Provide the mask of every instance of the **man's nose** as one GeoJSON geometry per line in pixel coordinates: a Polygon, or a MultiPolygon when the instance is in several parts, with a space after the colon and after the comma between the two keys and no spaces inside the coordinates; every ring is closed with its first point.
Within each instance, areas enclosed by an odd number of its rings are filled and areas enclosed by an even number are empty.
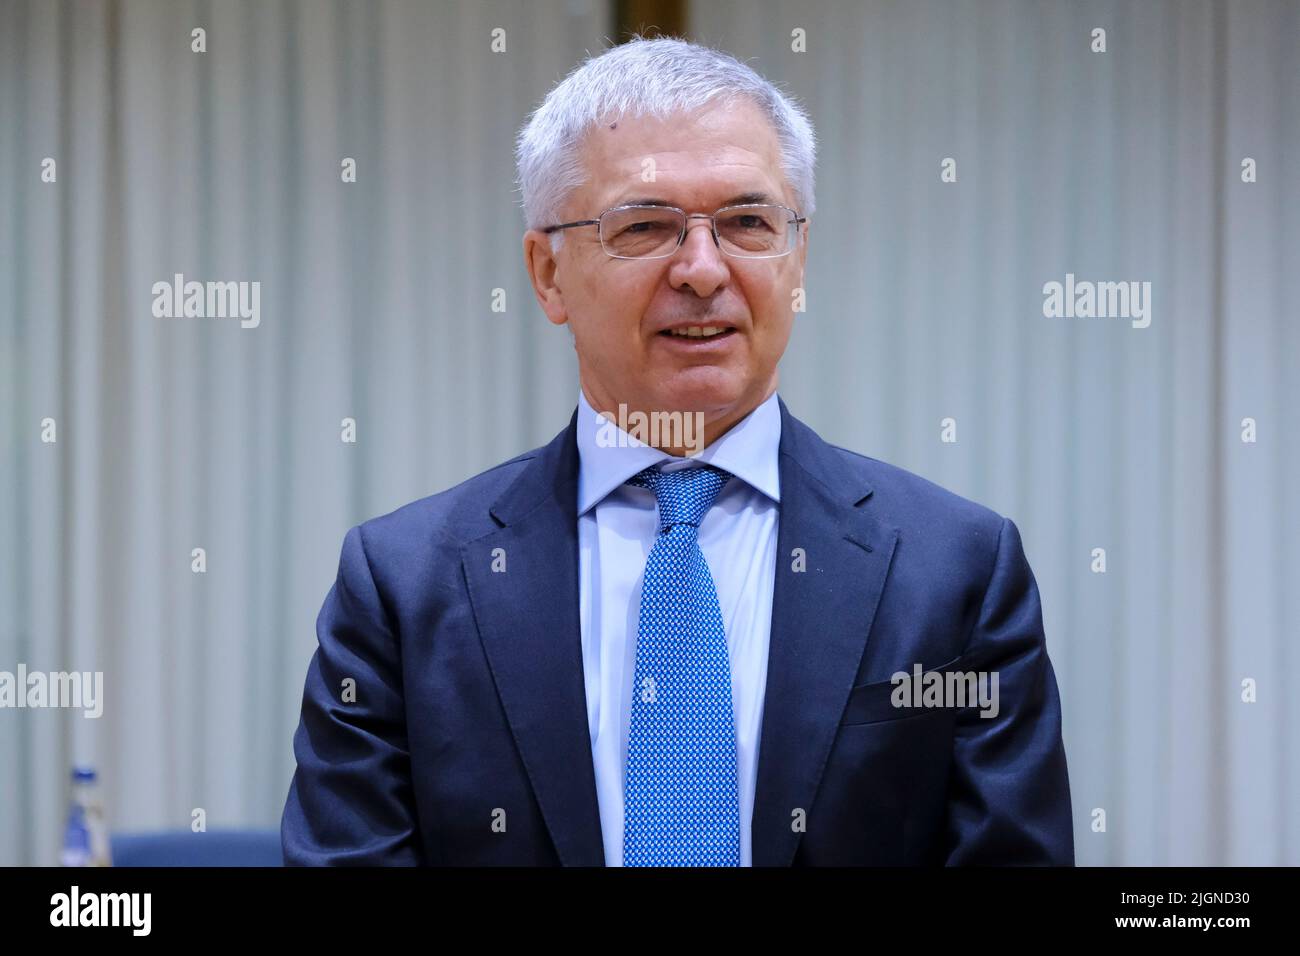
{"type": "Polygon", "coordinates": [[[711,223],[707,218],[688,219],[686,234],[681,246],[673,257],[670,269],[669,280],[673,288],[684,291],[687,286],[699,297],[708,298],[729,278],[729,271],[724,255],[714,242],[711,223]]]}

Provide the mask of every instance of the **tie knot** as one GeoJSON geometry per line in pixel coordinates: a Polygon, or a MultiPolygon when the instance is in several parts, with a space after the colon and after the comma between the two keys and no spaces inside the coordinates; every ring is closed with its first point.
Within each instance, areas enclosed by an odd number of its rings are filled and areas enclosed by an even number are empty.
{"type": "Polygon", "coordinates": [[[659,530],[662,532],[677,524],[685,524],[697,527],[723,487],[732,476],[729,472],[709,465],[664,472],[653,467],[647,468],[630,478],[626,483],[650,489],[656,497],[659,515],[659,530]]]}

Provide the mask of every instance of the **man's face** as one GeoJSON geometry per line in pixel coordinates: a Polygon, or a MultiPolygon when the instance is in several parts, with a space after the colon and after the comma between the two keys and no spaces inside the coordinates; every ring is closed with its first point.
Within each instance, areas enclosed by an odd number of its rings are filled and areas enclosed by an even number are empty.
{"type": "MultiPolygon", "coordinates": [[[[616,412],[621,402],[633,410],[703,412],[711,440],[771,395],[777,384],[777,364],[787,345],[793,320],[792,291],[802,283],[807,244],[805,223],[797,247],[784,257],[747,260],[726,255],[714,244],[708,220],[690,219],[684,244],[670,257],[648,260],[616,259],[603,251],[595,225],[567,229],[560,251],[552,255],[547,236],[535,230],[525,234],[525,255],[538,297],[552,323],[571,325],[583,389],[595,410],[616,412]],[[676,338],[663,330],[685,324],[726,328],[728,333],[705,339],[676,338]]],[[[592,128],[582,146],[588,181],[570,194],[560,221],[594,219],[610,207],[632,202],[660,201],[692,213],[711,214],[726,204],[767,201],[797,208],[781,169],[779,143],[771,124],[754,104],[742,98],[727,107],[714,106],[664,122],[653,118],[626,119],[592,128]],[[653,169],[654,181],[645,181],[645,170],[653,169]]]]}

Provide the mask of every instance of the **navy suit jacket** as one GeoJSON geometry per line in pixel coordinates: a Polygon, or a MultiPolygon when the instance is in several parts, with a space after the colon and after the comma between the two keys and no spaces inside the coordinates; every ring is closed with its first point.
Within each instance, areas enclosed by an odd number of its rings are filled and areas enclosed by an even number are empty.
{"type": "MultiPolygon", "coordinates": [[[[778,556],[752,830],[753,865],[1073,864],[1073,833],[1058,689],[1046,648],[1036,584],[1013,522],[909,472],[825,443],[779,401],[781,415],[778,556]],[[917,709],[892,706],[892,673],[925,669],[999,672],[999,714],[985,719],[976,707],[917,709]]],[[[604,856],[587,717],[580,638],[576,498],[578,470],[576,415],[554,440],[449,489],[352,528],[344,539],[338,574],[317,620],[318,647],[310,663],[294,746],[297,765],[282,818],[282,845],[288,864],[604,865],[604,856]]]]}

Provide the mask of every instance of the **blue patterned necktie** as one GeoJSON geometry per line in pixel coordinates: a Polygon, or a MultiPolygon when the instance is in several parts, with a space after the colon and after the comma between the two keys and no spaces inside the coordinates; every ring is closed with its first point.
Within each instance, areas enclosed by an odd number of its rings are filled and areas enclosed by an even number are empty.
{"type": "Polygon", "coordinates": [[[699,523],[732,475],[711,465],[664,472],[648,467],[627,482],[652,490],[658,502],[659,530],[647,560],[640,611],[624,794],[624,866],[740,866],[739,815],[736,748],[728,652],[717,592],[697,538],[699,523]]]}

